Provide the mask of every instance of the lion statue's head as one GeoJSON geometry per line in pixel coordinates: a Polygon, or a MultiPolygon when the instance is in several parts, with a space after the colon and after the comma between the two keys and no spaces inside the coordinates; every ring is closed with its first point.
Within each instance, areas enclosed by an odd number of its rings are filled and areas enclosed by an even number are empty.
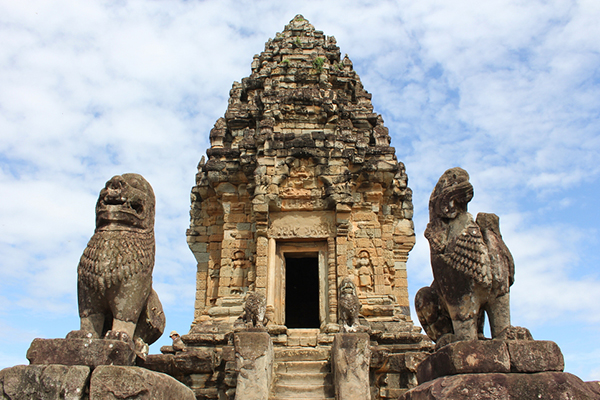
{"type": "Polygon", "coordinates": [[[430,219],[433,220],[439,218],[452,219],[462,212],[466,212],[468,203],[473,197],[473,188],[469,181],[469,175],[464,169],[456,167],[446,171],[439,179],[430,197],[429,205],[430,219]]]}
{"type": "Polygon", "coordinates": [[[115,176],[109,180],[101,191],[96,206],[96,231],[105,230],[124,230],[147,231],[153,230],[155,213],[155,197],[152,188],[148,182],[139,174],[129,173],[115,176]]]}

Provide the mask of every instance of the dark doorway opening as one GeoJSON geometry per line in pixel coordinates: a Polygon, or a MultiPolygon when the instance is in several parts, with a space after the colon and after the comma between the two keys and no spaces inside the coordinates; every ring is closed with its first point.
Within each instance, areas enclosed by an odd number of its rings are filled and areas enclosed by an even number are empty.
{"type": "Polygon", "coordinates": [[[320,328],[319,309],[319,282],[318,259],[316,255],[307,257],[305,254],[297,254],[292,253],[285,255],[286,277],[285,321],[288,328],[320,328]]]}

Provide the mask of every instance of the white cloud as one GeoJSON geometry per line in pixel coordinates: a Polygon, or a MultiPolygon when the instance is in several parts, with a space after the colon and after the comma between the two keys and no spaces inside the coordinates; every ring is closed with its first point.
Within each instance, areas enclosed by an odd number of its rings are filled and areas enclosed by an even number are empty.
{"type": "MultiPolygon", "coordinates": [[[[0,161],[0,234],[2,311],[15,306],[25,319],[43,310],[50,315],[64,315],[75,310],[74,268],[93,230],[94,205],[98,191],[112,175],[138,171],[152,183],[157,197],[157,258],[154,283],[165,305],[169,330],[185,331],[192,319],[195,278],[194,260],[184,241],[196,164],[208,145],[208,131],[225,110],[231,83],[249,75],[252,58],[296,13],[302,13],[316,28],[336,37],[343,53],[348,53],[392,135],[399,159],[405,162],[414,194],[417,244],[409,260],[410,294],[431,281],[428,244],[421,234],[427,222],[427,202],[433,186],[445,169],[459,165],[470,172],[476,195],[470,210],[500,213],[503,234],[517,261],[517,279],[513,291],[514,317],[544,329],[550,317],[597,328],[599,280],[585,261],[591,257],[588,237],[598,237],[589,227],[598,215],[589,215],[586,228],[580,227],[574,214],[582,192],[598,197],[600,141],[600,81],[596,70],[600,62],[600,7],[596,1],[466,1],[348,1],[290,3],[241,1],[167,2],[126,1],[122,2],[35,1],[0,3],[0,161]]],[[[16,317],[0,313],[10,327],[21,324],[16,317]]],[[[59,334],[45,326],[38,334],[59,334]]]]}

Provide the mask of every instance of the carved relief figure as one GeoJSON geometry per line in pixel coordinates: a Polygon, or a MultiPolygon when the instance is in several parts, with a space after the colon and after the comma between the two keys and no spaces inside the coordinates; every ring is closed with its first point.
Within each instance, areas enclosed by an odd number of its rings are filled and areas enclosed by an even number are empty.
{"type": "Polygon", "coordinates": [[[343,279],[339,289],[338,312],[339,317],[338,322],[342,332],[357,332],[359,325],[359,313],[362,306],[358,298],[355,284],[353,282],[353,277],[348,276],[343,279]]]}
{"type": "Polygon", "coordinates": [[[429,242],[434,281],[430,287],[421,288],[415,299],[417,312],[422,325],[427,333],[434,341],[438,341],[445,335],[454,333],[454,337],[449,340],[473,340],[482,335],[484,312],[489,316],[492,338],[503,337],[510,334],[509,286],[514,282],[514,264],[513,259],[500,234],[498,217],[494,214],[479,213],[476,220],[467,212],[467,205],[474,195],[467,172],[459,168],[454,168],[445,172],[439,180],[431,196],[429,205],[430,219],[425,235],[429,242]]]}
{"type": "Polygon", "coordinates": [[[390,289],[388,293],[394,288],[395,284],[395,277],[396,271],[393,265],[388,265],[388,261],[384,265],[383,269],[384,277],[384,285],[386,286],[386,290],[390,289]]]}
{"type": "Polygon", "coordinates": [[[81,337],[118,339],[130,342],[134,339],[136,352],[143,357],[144,349],[159,338],[164,330],[165,318],[157,295],[152,288],[152,273],[154,265],[155,249],[154,228],[155,198],[152,188],[142,176],[135,174],[125,174],[111,178],[100,193],[96,206],[96,229],[81,258],[78,268],[78,297],[81,326],[80,330],[71,332],[68,337],[81,337]]]}
{"type": "Polygon", "coordinates": [[[244,252],[239,250],[234,253],[232,262],[233,266],[232,276],[230,282],[231,294],[238,294],[242,293],[244,289],[247,285],[248,268],[247,263],[244,252]]]}
{"type": "Polygon", "coordinates": [[[214,304],[218,297],[218,293],[220,278],[220,268],[216,263],[213,268],[209,268],[208,280],[207,287],[207,297],[210,303],[210,304],[214,304]]]}
{"type": "Polygon", "coordinates": [[[358,276],[358,285],[361,292],[373,292],[373,266],[371,261],[369,252],[365,250],[361,250],[356,261],[356,272],[358,276]]]}

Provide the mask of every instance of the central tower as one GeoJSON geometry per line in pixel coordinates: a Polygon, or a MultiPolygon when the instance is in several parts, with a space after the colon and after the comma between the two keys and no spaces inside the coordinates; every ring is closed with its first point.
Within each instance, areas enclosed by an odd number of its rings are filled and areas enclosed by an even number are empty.
{"type": "Polygon", "coordinates": [[[414,243],[411,195],[404,166],[397,159],[381,116],[373,112],[370,95],[364,88],[348,56],[342,59],[334,36],[327,37],[299,15],[265,45],[265,50],[253,58],[251,75],[233,84],[226,115],[217,121],[210,133],[211,148],[207,150],[208,159],[200,162],[192,194],[191,225],[187,233],[188,243],[198,262],[196,304],[191,333],[213,332],[223,334],[232,330],[233,323],[241,313],[245,294],[255,290],[266,296],[269,331],[282,333],[294,328],[314,328],[325,334],[337,331],[337,286],[345,276],[351,276],[357,286],[363,314],[376,337],[411,328],[405,262],[414,243]]]}

